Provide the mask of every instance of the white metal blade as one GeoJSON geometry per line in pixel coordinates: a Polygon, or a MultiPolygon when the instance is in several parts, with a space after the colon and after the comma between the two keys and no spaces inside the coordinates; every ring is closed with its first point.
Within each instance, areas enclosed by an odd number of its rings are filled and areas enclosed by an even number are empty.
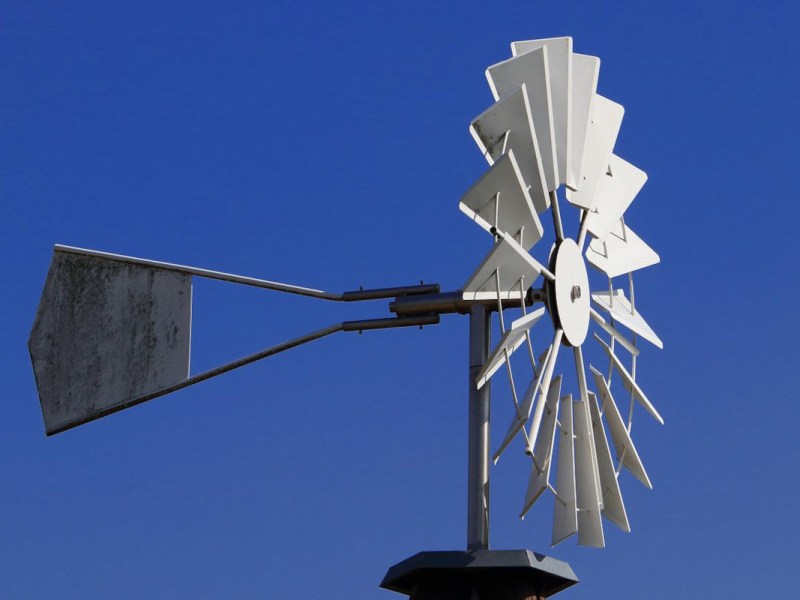
{"type": "Polygon", "coordinates": [[[536,501],[548,487],[549,483],[552,461],[552,455],[555,436],[556,424],[561,386],[561,377],[557,376],[553,381],[548,391],[545,412],[541,427],[541,434],[538,438],[532,456],[532,467],[528,486],[521,516],[524,516],[536,501]]]}
{"type": "Polygon", "coordinates": [[[513,42],[511,45],[513,57],[547,46],[548,67],[550,82],[551,102],[553,114],[554,131],[559,178],[561,184],[566,182],[568,172],[571,170],[571,157],[572,79],[572,51],[573,41],[571,37],[552,38],[513,42]]]}
{"type": "Polygon", "coordinates": [[[608,170],[599,183],[596,198],[595,209],[587,215],[587,228],[597,239],[604,241],[612,230],[622,217],[647,180],[647,174],[633,165],[612,153],[608,170]]]}
{"type": "MultiPolygon", "coordinates": [[[[575,346],[573,349],[577,376],[581,398],[587,411],[587,420],[590,416],[588,406],[589,405],[588,390],[584,360],[581,346],[575,346]]],[[[593,462],[592,472],[594,475],[595,486],[597,496],[600,500],[602,509],[602,502],[601,485],[597,461],[596,451],[591,454],[593,462]]]]}
{"type": "Polygon", "coordinates": [[[191,275],[167,269],[75,253],[56,248],[29,339],[29,347],[47,433],[52,434],[124,408],[131,402],[180,383],[189,377],[192,286],[191,275]]]}
{"type": "Polygon", "coordinates": [[[590,313],[593,320],[608,334],[612,337],[629,352],[634,356],[638,356],[640,354],[640,350],[629,341],[626,337],[603,318],[595,309],[590,307],[590,313]]]}
{"type": "Polygon", "coordinates": [[[600,499],[596,483],[595,466],[597,462],[587,401],[573,401],[573,415],[575,435],[575,463],[578,518],[578,543],[585,546],[598,547],[604,547],[604,538],[601,517],[601,510],[600,499]]]}
{"type": "Polygon", "coordinates": [[[573,53],[572,60],[572,80],[571,149],[570,169],[567,175],[566,185],[573,190],[580,189],[582,178],[582,166],[584,162],[584,150],[596,92],[599,75],[600,59],[593,56],[573,53]]]}
{"type": "Polygon", "coordinates": [[[483,368],[476,378],[477,388],[480,389],[496,372],[506,361],[506,356],[510,357],[513,353],[525,340],[525,335],[530,329],[545,314],[545,308],[542,307],[513,322],[493,351],[483,368]]]}
{"type": "Polygon", "coordinates": [[[470,131],[475,141],[489,163],[493,164],[506,152],[513,151],[523,180],[530,187],[529,193],[537,213],[545,212],[549,206],[549,196],[545,180],[539,148],[536,138],[526,89],[523,85],[502,98],[472,121],[470,131]]]}
{"type": "Polygon", "coordinates": [[[596,95],[593,104],[591,121],[588,130],[584,150],[581,179],[578,192],[568,189],[566,193],[567,200],[577,207],[591,211],[595,205],[597,189],[600,182],[607,172],[611,156],[621,124],[625,109],[620,105],[600,95],[596,95]]]}
{"type": "Polygon", "coordinates": [[[657,253],[635,234],[631,228],[621,223],[608,235],[604,243],[597,239],[592,240],[585,254],[588,262],[610,277],[616,277],[658,263],[660,259],[657,253]]]}
{"type": "Polygon", "coordinates": [[[558,459],[556,486],[556,499],[554,503],[554,511],[552,545],[554,546],[578,532],[578,518],[576,499],[575,457],[573,422],[573,404],[571,395],[561,399],[558,459]]]}
{"type": "Polygon", "coordinates": [[[555,330],[553,345],[553,350],[550,355],[546,366],[543,367],[544,375],[538,399],[532,417],[528,439],[528,450],[532,451],[536,444],[548,392],[551,384],[554,368],[557,361],[558,351],[563,338],[563,330],[559,328],[555,330]]]}
{"type": "Polygon", "coordinates": [[[595,337],[601,345],[611,360],[615,368],[621,376],[623,385],[633,396],[660,424],[664,425],[664,420],[655,408],[647,398],[641,389],[627,370],[608,345],[595,334],[595,337]]]}
{"type": "MultiPolygon", "coordinates": [[[[514,416],[498,449],[492,459],[496,462],[501,454],[530,418],[537,392],[541,389],[543,396],[547,392],[556,360],[563,333],[561,329],[557,329],[552,343],[540,361],[539,374],[529,385],[519,406],[518,414],[514,416]]],[[[536,430],[540,424],[536,423],[536,429],[532,426],[528,444],[535,444],[536,430]]]]}
{"type": "Polygon", "coordinates": [[[592,294],[592,298],[596,303],[613,317],[617,321],[638,335],[657,346],[658,348],[663,349],[663,343],[644,319],[638,311],[633,312],[631,305],[621,289],[614,289],[613,302],[608,292],[598,292],[592,294]]]}
{"type": "Polygon", "coordinates": [[[538,49],[493,65],[487,69],[486,76],[495,99],[496,100],[510,93],[522,85],[526,85],[535,134],[540,152],[548,190],[555,190],[559,184],[558,170],[549,78],[547,47],[538,49]]]}
{"type": "Polygon", "coordinates": [[[518,287],[520,279],[524,278],[525,285],[530,285],[539,275],[538,263],[520,246],[510,238],[506,237],[500,239],[465,284],[463,288],[463,299],[468,300],[476,300],[481,299],[481,293],[512,293],[518,287]],[[498,289],[495,273],[499,270],[500,289],[498,289]]]}
{"type": "Polygon", "coordinates": [[[652,485],[630,435],[603,375],[596,368],[590,367],[600,397],[601,407],[608,423],[617,458],[625,468],[648,488],[652,489],[652,485]]]}
{"type": "Polygon", "coordinates": [[[522,178],[513,149],[498,159],[490,169],[464,194],[459,205],[462,212],[472,219],[487,232],[491,232],[493,227],[513,238],[527,251],[542,237],[542,227],[522,178]]]}
{"type": "Polygon", "coordinates": [[[600,412],[595,394],[589,392],[589,402],[594,440],[601,486],[601,493],[603,508],[601,513],[625,532],[630,532],[630,527],[617,478],[600,412]]]}

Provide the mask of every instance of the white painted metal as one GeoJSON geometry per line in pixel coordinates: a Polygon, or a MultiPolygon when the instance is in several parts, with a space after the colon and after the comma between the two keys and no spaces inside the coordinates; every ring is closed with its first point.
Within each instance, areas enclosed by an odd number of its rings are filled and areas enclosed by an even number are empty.
{"type": "Polygon", "coordinates": [[[616,474],[600,412],[595,394],[589,392],[589,403],[598,468],[601,485],[602,513],[605,516],[621,529],[626,532],[630,532],[630,527],[616,474]]]}
{"type": "Polygon", "coordinates": [[[551,469],[557,417],[562,378],[559,376],[554,378],[548,391],[546,405],[541,427],[541,433],[538,437],[532,455],[532,464],[529,482],[521,514],[523,517],[540,496],[548,489],[551,469]]]}
{"type": "Polygon", "coordinates": [[[598,547],[604,547],[604,538],[601,517],[601,504],[595,479],[597,462],[588,406],[588,401],[573,401],[573,415],[575,435],[575,461],[576,483],[578,518],[578,543],[585,546],[598,547]]]}
{"type": "Polygon", "coordinates": [[[566,185],[573,190],[580,189],[582,178],[582,166],[584,162],[584,150],[596,92],[599,75],[600,59],[593,56],[573,53],[572,60],[572,109],[570,127],[571,125],[571,160],[569,161],[570,169],[567,174],[566,185]]]}
{"type": "Polygon", "coordinates": [[[528,439],[528,450],[530,451],[535,447],[545,406],[546,398],[551,382],[555,365],[557,361],[558,351],[562,343],[563,334],[563,330],[559,328],[555,330],[553,341],[553,350],[545,367],[543,367],[544,375],[541,388],[537,402],[533,412],[528,439]]]}
{"type": "Polygon", "coordinates": [[[558,169],[549,78],[549,70],[546,46],[538,49],[493,65],[487,69],[486,75],[495,100],[509,94],[525,83],[534,127],[534,131],[540,152],[548,190],[555,190],[559,184],[558,169]]]}
{"type": "Polygon", "coordinates": [[[604,547],[602,514],[626,532],[630,528],[603,419],[605,413],[620,464],[650,484],[604,377],[592,367],[599,394],[589,392],[582,349],[592,320],[611,337],[610,345],[597,336],[624,388],[660,422],[664,421],[636,383],[637,335],[661,347],[661,340],[634,309],[632,282],[630,303],[621,292],[611,295],[611,278],[658,262],[658,256],[624,223],[624,214],[648,178],[644,172],[612,153],[624,115],[623,106],[597,94],[600,59],[572,52],[572,38],[566,37],[513,42],[513,58],[490,66],[485,73],[496,102],[471,123],[472,135],[497,174],[488,173],[465,194],[460,209],[497,238],[495,247],[464,286],[463,298],[496,300],[503,336],[475,380],[477,387],[483,387],[504,364],[507,368],[516,412],[494,456],[495,461],[521,430],[533,463],[520,517],[549,489],[554,493],[553,545],[576,533],[580,545],[604,547]],[[551,282],[546,289],[555,327],[554,339],[536,366],[529,328],[543,316],[542,309],[517,321],[506,332],[502,314],[504,298],[516,293],[519,299],[539,274],[551,282]],[[537,217],[533,239],[526,237],[530,222],[549,207],[557,239],[549,261],[542,264],[524,253],[544,236],[537,217]],[[572,346],[580,398],[560,400],[562,376],[552,381],[561,344],[572,346]],[[534,376],[522,397],[518,398],[509,358],[527,340],[534,376]],[[567,185],[567,200],[582,211],[577,242],[565,236],[555,188],[567,185]],[[586,261],[608,275],[610,293],[590,293],[586,261]],[[556,428],[559,432],[557,489],[550,485],[556,428]],[[633,369],[630,373],[614,353],[615,343],[633,356],[633,369]],[[497,182],[502,178],[514,192],[512,207],[504,206],[510,191],[497,182]],[[592,307],[592,299],[611,316],[610,320],[592,307]],[[527,204],[519,191],[530,185],[527,204]],[[583,246],[589,233],[593,238],[584,255],[583,246]],[[631,340],[617,322],[634,333],[631,340]]]}
{"type": "Polygon", "coordinates": [[[612,337],[629,352],[634,356],[638,356],[640,354],[640,350],[635,346],[620,332],[610,324],[605,321],[602,316],[594,309],[590,307],[590,313],[593,320],[607,333],[612,337]]]}
{"type": "Polygon", "coordinates": [[[572,77],[572,51],[573,41],[571,37],[552,38],[513,42],[511,45],[513,57],[547,46],[547,53],[556,150],[556,154],[560,184],[566,183],[567,175],[571,169],[571,157],[572,77]]]}
{"type": "Polygon", "coordinates": [[[530,186],[529,193],[537,213],[545,212],[549,206],[549,198],[538,143],[536,138],[526,89],[523,85],[502,98],[473,120],[470,127],[470,131],[476,143],[490,164],[494,164],[504,153],[513,151],[519,170],[526,185],[530,186]]]}
{"type": "Polygon", "coordinates": [[[632,306],[621,289],[615,289],[613,292],[613,300],[609,292],[598,292],[592,294],[592,299],[602,308],[612,316],[615,320],[643,338],[657,346],[658,348],[663,349],[663,343],[644,319],[639,311],[634,310],[632,306]]]}
{"type": "Polygon", "coordinates": [[[569,343],[574,346],[580,346],[586,338],[590,317],[590,294],[588,278],[584,259],[579,248],[572,239],[567,238],[558,246],[555,262],[556,279],[555,284],[555,302],[558,312],[559,320],[565,336],[569,343]]]}
{"type": "Polygon", "coordinates": [[[568,395],[561,400],[558,457],[556,480],[556,499],[554,503],[554,513],[552,542],[553,546],[578,532],[578,518],[576,498],[575,456],[573,422],[573,405],[572,396],[568,395]]]}
{"type": "Polygon", "coordinates": [[[532,283],[539,274],[538,264],[526,251],[509,237],[500,239],[463,286],[463,299],[468,300],[475,300],[480,299],[480,293],[489,292],[495,296],[499,292],[519,295],[518,287],[520,279],[532,283]],[[499,269],[499,278],[494,275],[499,269]],[[500,290],[496,283],[499,279],[500,290]]]}
{"type": "Polygon", "coordinates": [[[543,409],[544,397],[548,391],[563,334],[562,329],[556,329],[553,340],[544,357],[540,362],[539,374],[530,384],[525,393],[516,414],[512,420],[500,445],[493,456],[493,461],[497,461],[502,453],[523,427],[530,417],[537,394],[541,394],[537,410],[540,414],[534,420],[528,439],[528,448],[535,446],[536,436],[541,419],[541,413],[543,409]]]}
{"type": "Polygon", "coordinates": [[[591,121],[588,130],[584,150],[581,179],[578,191],[567,190],[566,196],[568,201],[577,207],[591,211],[595,205],[598,186],[607,171],[624,113],[624,107],[600,95],[596,95],[593,104],[591,121]]]}
{"type": "MultiPolygon", "coordinates": [[[[587,414],[587,419],[590,419],[589,409],[588,388],[586,377],[586,371],[581,346],[575,346],[573,350],[579,389],[581,398],[586,408],[587,414]]],[[[595,488],[597,496],[600,500],[601,507],[602,509],[602,502],[601,485],[597,460],[596,451],[591,454],[593,462],[592,470],[594,477],[595,488]]]]}
{"type": "Polygon", "coordinates": [[[47,433],[52,434],[120,409],[128,402],[177,384],[189,378],[192,287],[191,276],[173,270],[68,251],[56,247],[29,340],[29,347],[47,433]]]}
{"type": "Polygon", "coordinates": [[[660,261],[659,255],[637,236],[629,226],[619,223],[603,242],[596,239],[592,240],[587,248],[586,255],[587,261],[610,277],[614,277],[632,272],[655,264],[660,261]]]}
{"type": "Polygon", "coordinates": [[[542,307],[513,322],[493,351],[483,368],[478,375],[476,383],[479,390],[496,372],[507,360],[519,346],[525,342],[527,333],[533,325],[541,319],[546,310],[542,307]]]}
{"type": "Polygon", "coordinates": [[[652,404],[647,398],[632,376],[611,349],[599,336],[595,335],[595,337],[604,349],[611,360],[614,367],[621,376],[623,386],[630,392],[633,396],[659,423],[664,424],[664,420],[652,404]]]}
{"type": "Polygon", "coordinates": [[[608,384],[602,374],[595,367],[590,367],[601,402],[601,408],[608,424],[617,457],[621,464],[635,477],[647,487],[652,489],[652,485],[622,417],[610,391],[608,384]]]}
{"type": "Polygon", "coordinates": [[[495,228],[512,237],[527,251],[542,237],[543,229],[534,208],[526,186],[523,181],[514,152],[510,151],[498,159],[494,164],[463,196],[459,206],[462,212],[488,232],[495,228]]]}
{"type": "Polygon", "coordinates": [[[595,209],[588,213],[586,225],[589,232],[599,240],[604,241],[623,215],[643,186],[647,179],[647,173],[630,164],[612,153],[608,170],[599,183],[596,198],[595,209]]]}

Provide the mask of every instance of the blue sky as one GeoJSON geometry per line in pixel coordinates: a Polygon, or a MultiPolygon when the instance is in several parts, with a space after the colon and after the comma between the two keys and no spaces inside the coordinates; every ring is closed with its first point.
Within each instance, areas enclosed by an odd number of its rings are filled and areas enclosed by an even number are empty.
{"type": "MultiPolygon", "coordinates": [[[[492,102],[483,69],[508,56],[510,41],[572,34],[576,51],[602,57],[599,91],[627,107],[616,151],[650,175],[625,219],[663,258],[637,277],[636,303],[665,342],[665,350],[643,349],[638,379],[666,420],[664,428],[638,413],[633,434],[655,488],[651,493],[626,474],[620,478],[633,533],[624,535],[608,524],[606,550],[579,548],[571,541],[549,550],[550,507],[538,505],[522,523],[516,517],[528,475],[523,462],[509,458],[493,469],[492,547],[535,549],[569,562],[583,582],[564,598],[784,597],[798,533],[796,404],[790,375],[798,362],[796,213],[790,176],[796,171],[796,8],[789,2],[552,3],[398,2],[363,3],[4,2],[0,14],[0,177],[5,386],[0,469],[0,591],[7,598],[399,598],[376,587],[389,566],[422,549],[461,549],[465,543],[467,318],[451,315],[432,328],[338,335],[46,440],[26,345],[54,242],[183,263],[337,291],[431,281],[457,290],[489,248],[490,239],[457,211],[459,197],[487,168],[468,133],[468,123],[492,102]]],[[[338,320],[386,316],[386,301],[343,307],[215,282],[195,282],[193,369],[201,370],[338,320]]],[[[495,441],[503,432],[510,400],[496,387],[495,441]]]]}

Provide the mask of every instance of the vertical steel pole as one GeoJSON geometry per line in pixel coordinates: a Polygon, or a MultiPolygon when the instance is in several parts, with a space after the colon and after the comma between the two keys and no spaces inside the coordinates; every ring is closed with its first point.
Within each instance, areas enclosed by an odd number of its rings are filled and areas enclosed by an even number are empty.
{"type": "Polygon", "coordinates": [[[467,518],[467,550],[483,550],[489,548],[489,465],[490,385],[488,381],[479,391],[476,386],[476,378],[488,358],[491,328],[490,313],[489,309],[480,303],[474,303],[470,310],[469,359],[469,412],[468,435],[468,495],[467,518]]]}

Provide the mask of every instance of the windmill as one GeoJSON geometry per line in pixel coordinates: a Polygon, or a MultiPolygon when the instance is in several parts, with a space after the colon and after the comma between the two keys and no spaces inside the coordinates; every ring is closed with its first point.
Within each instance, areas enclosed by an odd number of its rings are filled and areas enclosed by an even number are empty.
{"type": "Polygon", "coordinates": [[[602,515],[627,532],[630,528],[618,481],[623,466],[648,487],[652,486],[630,434],[636,403],[660,422],[664,422],[635,379],[639,337],[661,348],[662,343],[635,307],[633,272],[656,263],[660,258],[625,222],[625,212],[647,180],[644,172],[613,153],[624,111],[622,106],[596,93],[600,59],[573,52],[571,37],[513,42],[511,58],[489,67],[486,74],[495,102],[471,122],[470,133],[491,167],[461,196],[460,210],[491,236],[492,247],[459,291],[442,292],[436,283],[338,293],[187,266],[57,245],[28,343],[47,434],[56,434],[337,332],[433,325],[445,314],[469,314],[469,444],[467,552],[423,552],[391,568],[381,586],[421,599],[433,597],[468,598],[488,592],[512,598],[549,596],[577,582],[567,564],[526,551],[489,551],[489,467],[518,439],[531,464],[521,517],[548,491],[554,496],[552,544],[576,535],[579,545],[605,546],[602,515]],[[201,373],[190,373],[193,277],[209,278],[335,302],[354,302],[389,299],[392,316],[336,323],[201,373]],[[490,380],[504,369],[513,403],[513,418],[492,455],[489,441],[490,380]],[[528,355],[531,375],[524,393],[518,393],[511,355],[528,355]],[[587,339],[595,342],[608,362],[607,371],[587,364],[582,350],[587,339]],[[618,380],[630,400],[626,418],[616,403],[611,381],[618,380]],[[565,364],[574,370],[577,388],[566,394],[566,377],[556,369],[565,364]],[[603,292],[590,288],[588,264],[604,277],[603,292]],[[494,348],[490,345],[492,313],[497,313],[501,338],[494,348]],[[539,355],[534,349],[544,328],[553,329],[539,355]],[[559,198],[559,187],[566,187],[564,213],[559,198]],[[507,327],[506,311],[520,311],[507,327]],[[627,295],[616,282],[626,278],[627,295]],[[616,454],[611,453],[606,427],[616,454]],[[630,355],[630,369],[622,359],[630,355]]]}

